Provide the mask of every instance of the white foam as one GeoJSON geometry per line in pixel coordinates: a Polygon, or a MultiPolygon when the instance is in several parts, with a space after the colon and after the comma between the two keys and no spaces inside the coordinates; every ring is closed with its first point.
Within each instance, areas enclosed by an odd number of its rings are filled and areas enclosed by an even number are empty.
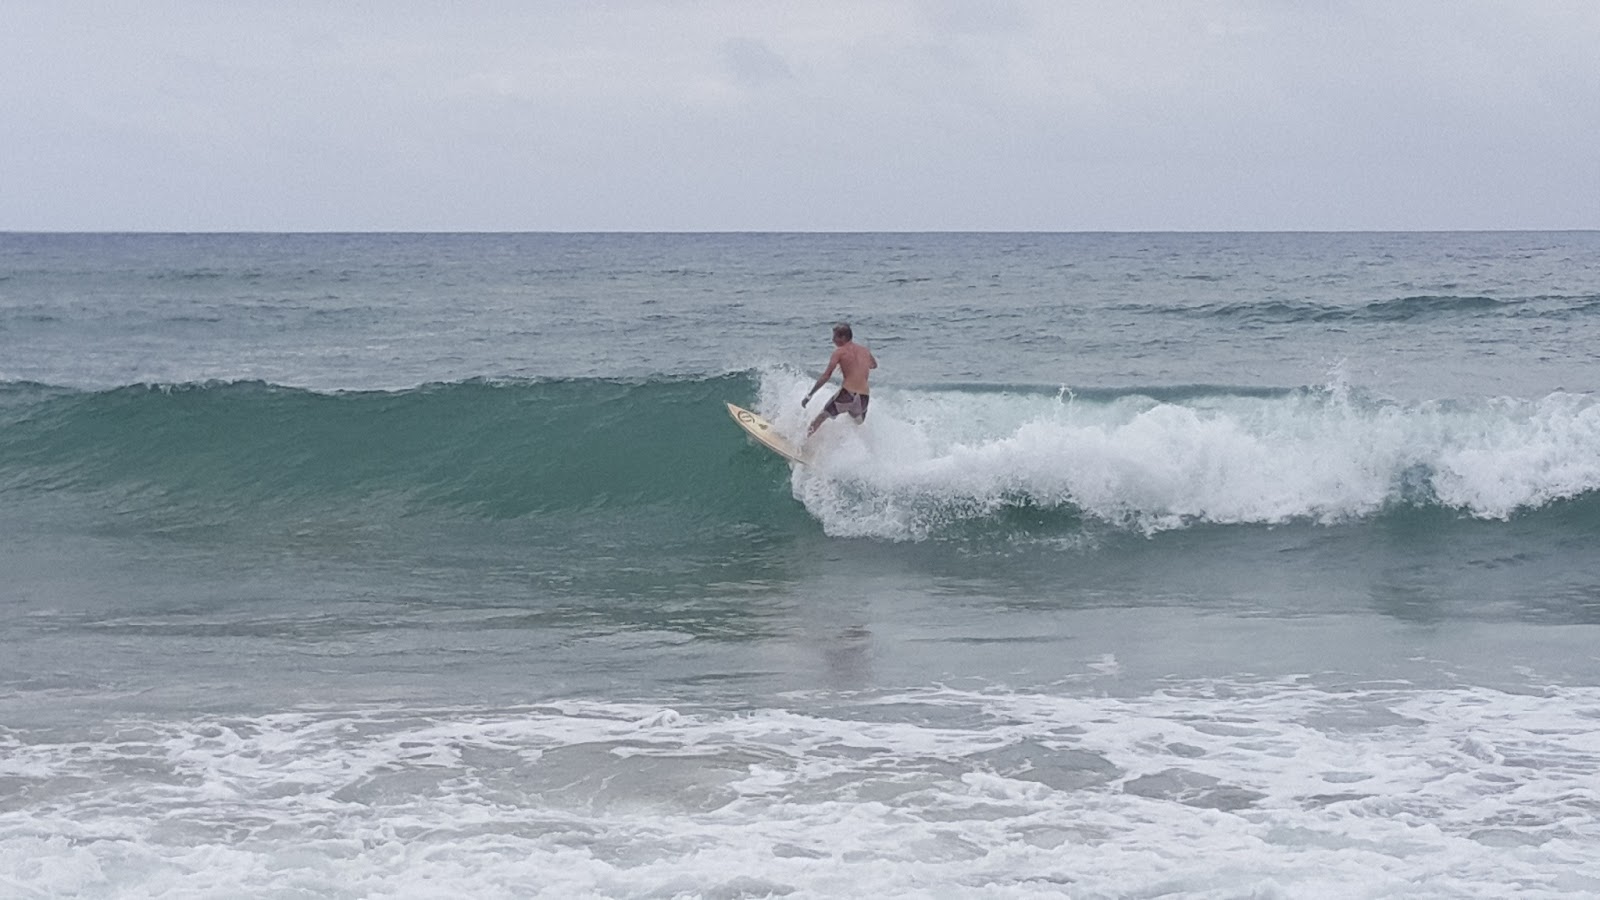
{"type": "Polygon", "coordinates": [[[1529,693],[1326,683],[1308,679],[1174,682],[1139,697],[1099,697],[1087,672],[1082,686],[1051,692],[924,690],[878,695],[791,696],[789,704],[737,712],[582,700],[515,709],[325,710],[242,719],[131,723],[67,741],[14,733],[7,745],[25,782],[0,808],[0,889],[13,896],[612,896],[1279,896],[1586,895],[1600,885],[1600,788],[1592,776],[1600,761],[1600,688],[1553,688],[1529,693]]]}
{"type": "MultiPolygon", "coordinates": [[[[830,534],[916,541],[963,522],[988,519],[1007,509],[1077,512],[1092,521],[1151,532],[1197,524],[1277,524],[1297,520],[1332,523],[1367,517],[1400,504],[1435,503],[1479,518],[1498,519],[1600,489],[1600,404],[1590,395],[1555,393],[1540,399],[1407,404],[1356,397],[1339,384],[1327,389],[1266,396],[1215,395],[1167,403],[1136,395],[1097,401],[1032,393],[878,388],[867,423],[830,422],[814,437],[815,464],[795,470],[794,493],[830,534]]],[[[783,429],[802,434],[806,415],[797,404],[807,384],[798,374],[774,370],[764,374],[759,407],[783,429]]]]}

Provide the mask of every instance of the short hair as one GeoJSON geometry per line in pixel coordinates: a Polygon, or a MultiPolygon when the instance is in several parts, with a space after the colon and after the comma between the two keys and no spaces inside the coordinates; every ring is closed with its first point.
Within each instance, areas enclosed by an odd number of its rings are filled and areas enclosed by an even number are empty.
{"type": "Polygon", "coordinates": [[[853,339],[853,335],[851,327],[849,324],[841,322],[833,326],[833,335],[837,338],[841,337],[848,341],[853,339]]]}

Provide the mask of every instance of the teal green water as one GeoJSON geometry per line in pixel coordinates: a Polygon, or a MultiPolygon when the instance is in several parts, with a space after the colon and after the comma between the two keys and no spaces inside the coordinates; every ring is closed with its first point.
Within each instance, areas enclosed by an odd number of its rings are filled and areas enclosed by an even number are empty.
{"type": "Polygon", "coordinates": [[[0,886],[21,896],[388,896],[1134,895],[1465,896],[1486,891],[1583,896],[1597,886],[1593,722],[1599,711],[1600,406],[1593,392],[1600,305],[1600,236],[1531,233],[1435,235],[0,235],[0,886]],[[813,412],[798,403],[827,354],[828,326],[847,317],[881,361],[867,423],[824,426],[813,465],[794,469],[738,432],[722,404],[736,401],[798,435],[813,412]]]}

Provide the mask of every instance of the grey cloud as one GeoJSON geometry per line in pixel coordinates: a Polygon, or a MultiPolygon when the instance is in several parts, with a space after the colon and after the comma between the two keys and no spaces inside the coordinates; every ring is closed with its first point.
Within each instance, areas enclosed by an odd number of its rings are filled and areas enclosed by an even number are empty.
{"type": "Polygon", "coordinates": [[[790,79],[794,76],[784,59],[761,41],[749,38],[739,37],[724,41],[722,45],[723,57],[729,72],[738,83],[749,86],[756,86],[775,81],[790,79]]]}

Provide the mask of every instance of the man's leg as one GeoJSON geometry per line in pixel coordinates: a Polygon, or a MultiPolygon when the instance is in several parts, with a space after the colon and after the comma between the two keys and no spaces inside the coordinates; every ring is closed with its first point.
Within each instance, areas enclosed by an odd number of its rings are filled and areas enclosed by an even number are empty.
{"type": "Polygon", "coordinates": [[[837,405],[839,394],[835,393],[833,397],[825,404],[822,410],[814,419],[810,425],[806,434],[807,440],[811,437],[824,421],[837,415],[839,411],[837,405]]]}

